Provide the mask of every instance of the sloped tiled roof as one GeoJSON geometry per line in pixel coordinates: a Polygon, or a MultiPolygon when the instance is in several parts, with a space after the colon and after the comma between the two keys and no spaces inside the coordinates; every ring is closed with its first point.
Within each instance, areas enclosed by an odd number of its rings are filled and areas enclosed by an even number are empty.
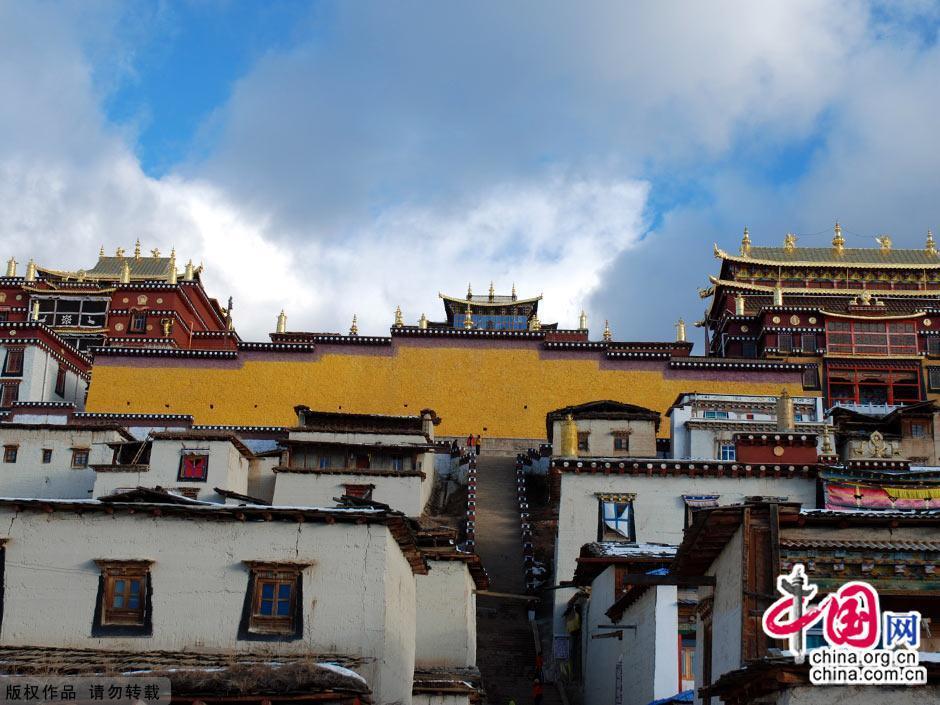
{"type": "Polygon", "coordinates": [[[840,255],[833,247],[796,247],[791,250],[781,247],[770,247],[752,246],[747,256],[728,253],[716,248],[716,255],[723,259],[761,264],[814,265],[826,264],[871,267],[889,267],[940,268],[940,254],[930,254],[924,249],[892,249],[884,253],[880,248],[845,248],[840,255]]]}

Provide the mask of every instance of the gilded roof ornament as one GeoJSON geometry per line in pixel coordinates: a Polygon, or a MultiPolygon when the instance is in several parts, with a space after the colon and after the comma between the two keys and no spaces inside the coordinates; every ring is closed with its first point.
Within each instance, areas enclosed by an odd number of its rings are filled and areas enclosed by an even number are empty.
{"type": "Polygon", "coordinates": [[[491,281],[488,293],[488,300],[492,303],[495,299],[495,292],[494,283],[495,282],[491,281]]]}
{"type": "Polygon", "coordinates": [[[106,256],[105,251],[105,249],[103,243],[100,247],[99,254],[99,258],[104,257],[106,256]]]}
{"type": "Polygon", "coordinates": [[[286,331],[287,317],[285,311],[282,309],[277,317],[276,326],[276,333],[285,333],[286,331]]]}
{"type": "Polygon", "coordinates": [[[680,318],[675,325],[676,331],[676,342],[686,342],[687,338],[686,333],[686,325],[683,319],[680,318]]]}
{"type": "Polygon", "coordinates": [[[25,280],[31,282],[36,280],[37,268],[35,263],[31,258],[27,264],[25,280]]]}
{"type": "Polygon", "coordinates": [[[123,247],[117,247],[115,252],[115,256],[121,258],[125,257],[125,251],[123,247]]]}
{"type": "Polygon", "coordinates": [[[836,253],[840,255],[843,254],[845,247],[845,240],[842,234],[842,229],[840,224],[837,221],[834,228],[834,236],[832,241],[832,245],[836,253]]]}
{"type": "Polygon", "coordinates": [[[606,342],[610,342],[612,339],[612,335],[608,320],[605,320],[605,323],[603,335],[603,340],[606,342]]]}
{"type": "Polygon", "coordinates": [[[797,236],[792,233],[787,233],[784,239],[784,248],[786,252],[791,253],[796,249],[797,236]]]}
{"type": "Polygon", "coordinates": [[[6,277],[16,277],[16,271],[17,263],[14,257],[11,257],[7,263],[6,277]]]}
{"type": "Polygon", "coordinates": [[[928,228],[925,246],[926,253],[930,255],[937,255],[937,250],[932,232],[928,228]]]}
{"type": "Polygon", "coordinates": [[[744,315],[745,311],[745,298],[743,293],[739,292],[735,297],[735,311],[736,315],[740,316],[744,315]]]}
{"type": "Polygon", "coordinates": [[[511,299],[514,301],[518,300],[517,299],[517,294],[516,289],[514,281],[512,285],[511,295],[511,299]]]}
{"type": "Polygon", "coordinates": [[[349,331],[349,336],[358,336],[359,332],[357,322],[357,316],[358,315],[354,314],[351,325],[349,331]]]}
{"type": "Polygon", "coordinates": [[[404,327],[403,315],[400,306],[397,306],[395,311],[394,326],[397,327],[404,327]]]}
{"type": "Polygon", "coordinates": [[[541,326],[537,315],[534,315],[529,322],[529,331],[540,331],[541,326]]]}
{"type": "Polygon", "coordinates": [[[120,277],[120,283],[125,284],[130,283],[130,267],[127,261],[123,261],[120,277]]]}
{"type": "Polygon", "coordinates": [[[749,229],[745,226],[741,243],[740,250],[740,254],[743,256],[749,256],[751,249],[751,241],[749,235],[749,229]]]}
{"type": "Polygon", "coordinates": [[[783,290],[779,282],[775,286],[773,290],[773,306],[783,306],[783,290]]]}
{"type": "Polygon", "coordinates": [[[577,457],[578,453],[578,426],[571,413],[566,415],[561,424],[561,434],[560,455],[563,457],[577,457]]]}
{"type": "Polygon", "coordinates": [[[882,254],[886,254],[890,253],[892,246],[892,238],[888,235],[882,235],[875,238],[878,243],[882,254]]]}
{"type": "Polygon", "coordinates": [[[141,245],[140,240],[138,237],[135,243],[134,254],[134,260],[141,260],[141,245]]]}
{"type": "Polygon", "coordinates": [[[184,270],[184,281],[192,281],[194,278],[194,267],[191,258],[187,263],[184,270]]]}
{"type": "Polygon", "coordinates": [[[588,327],[587,315],[583,308],[579,316],[579,330],[586,330],[588,327]]]}
{"type": "Polygon", "coordinates": [[[40,304],[38,300],[34,300],[32,304],[31,308],[30,321],[39,321],[40,317],[40,304]]]}
{"type": "Polygon", "coordinates": [[[428,329],[428,319],[423,311],[420,317],[418,323],[420,329],[428,329]]]}
{"type": "Polygon", "coordinates": [[[700,298],[705,299],[710,297],[714,295],[715,291],[714,287],[707,287],[705,288],[698,288],[698,294],[700,298]]]}
{"type": "Polygon", "coordinates": [[[151,256],[154,258],[159,258],[161,255],[161,251],[157,248],[153,248],[151,251],[151,256]]]}
{"type": "Polygon", "coordinates": [[[821,454],[826,455],[830,455],[834,454],[834,450],[832,445],[830,433],[830,428],[828,425],[824,427],[824,431],[821,448],[821,454]]]}
{"type": "Polygon", "coordinates": [[[469,303],[468,303],[466,308],[466,312],[464,318],[463,327],[466,329],[472,329],[474,326],[472,316],[471,307],[469,303]]]}
{"type": "Polygon", "coordinates": [[[472,299],[472,288],[471,283],[468,283],[468,286],[466,298],[468,301],[472,299]]]}
{"type": "Polygon", "coordinates": [[[167,282],[171,284],[177,284],[177,278],[178,276],[176,266],[175,248],[171,253],[169,258],[168,267],[167,282]]]}

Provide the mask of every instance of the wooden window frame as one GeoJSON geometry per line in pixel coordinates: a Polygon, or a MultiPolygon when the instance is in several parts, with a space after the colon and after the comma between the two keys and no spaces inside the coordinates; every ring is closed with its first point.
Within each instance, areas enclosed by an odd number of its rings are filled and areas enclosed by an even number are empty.
{"type": "Polygon", "coordinates": [[[41,448],[41,464],[51,464],[53,457],[53,449],[47,448],[41,448]]]}
{"type": "Polygon", "coordinates": [[[344,495],[355,497],[366,500],[371,500],[375,486],[374,484],[350,483],[343,483],[344,495]]]}
{"type": "Polygon", "coordinates": [[[152,561],[139,559],[122,560],[114,559],[96,559],[95,562],[100,569],[99,586],[93,623],[92,636],[148,636],[152,634],[152,593],[151,570],[152,561]],[[127,599],[133,596],[128,585],[134,581],[138,581],[137,608],[114,607],[116,591],[120,583],[124,583],[122,598],[127,599]]]}
{"type": "Polygon", "coordinates": [[[207,482],[208,478],[208,473],[209,453],[205,452],[184,452],[181,456],[178,471],[177,481],[184,482],[207,482]],[[204,467],[204,471],[201,477],[184,476],[184,467],[187,459],[203,459],[205,462],[204,467]]]}
{"type": "Polygon", "coordinates": [[[90,449],[86,447],[72,447],[71,465],[72,469],[83,469],[88,467],[90,456],[90,449]],[[84,458],[83,462],[80,461],[84,458]]]}
{"type": "Polygon", "coordinates": [[[14,382],[5,382],[0,385],[0,408],[12,408],[13,404],[18,401],[20,384],[19,380],[14,382]]]}
{"type": "Polygon", "coordinates": [[[579,431],[577,434],[577,449],[580,451],[590,451],[590,431],[579,431]]]}
{"type": "Polygon", "coordinates": [[[2,376],[20,377],[23,375],[25,360],[25,347],[7,347],[2,372],[2,376]],[[11,360],[18,360],[18,365],[15,369],[11,369],[11,360]]]}
{"type": "Polygon", "coordinates": [[[17,462],[17,459],[19,444],[9,444],[3,446],[4,451],[3,456],[3,462],[6,463],[13,464],[17,462]]]}
{"type": "Polygon", "coordinates": [[[139,334],[143,334],[147,332],[147,321],[148,317],[146,312],[140,311],[132,311],[128,323],[128,333],[139,334]]]}
{"type": "Polygon", "coordinates": [[[238,640],[261,641],[288,641],[301,639],[303,634],[303,571],[313,563],[301,562],[289,562],[245,561],[250,572],[238,635],[238,640]],[[289,615],[263,614],[263,602],[273,602],[274,612],[281,599],[279,598],[281,587],[288,585],[291,590],[289,601],[289,615]],[[265,585],[274,585],[273,594],[270,600],[263,597],[265,585]]]}
{"type": "Polygon", "coordinates": [[[598,501],[598,541],[619,541],[636,542],[635,518],[635,494],[631,493],[623,494],[624,493],[611,494],[602,493],[595,495],[598,501]],[[628,520],[614,519],[615,524],[626,522],[629,536],[625,536],[607,526],[607,520],[604,508],[609,505],[613,505],[615,509],[622,505],[629,505],[629,516],[628,520]]]}
{"type": "Polygon", "coordinates": [[[59,365],[57,372],[54,391],[57,396],[64,398],[67,379],[67,371],[64,365],[59,365]]]}
{"type": "MultiPolygon", "coordinates": [[[[885,403],[889,405],[902,404],[911,404],[923,401],[921,374],[920,368],[897,368],[889,366],[843,365],[830,367],[827,371],[827,383],[826,392],[829,405],[839,401],[858,404],[867,402],[862,401],[862,387],[875,388],[885,388],[885,403]],[[916,392],[915,396],[897,398],[895,394],[896,378],[903,375],[914,375],[914,383],[902,383],[898,386],[909,388],[916,392]],[[852,399],[833,395],[833,387],[843,387],[852,386],[852,399]],[[871,378],[876,375],[882,375],[886,381],[875,383],[862,379],[863,375],[871,378]],[[839,375],[847,377],[852,381],[843,382],[838,379],[839,375]]],[[[933,368],[927,367],[928,373],[933,368]]]]}
{"type": "Polygon", "coordinates": [[[927,386],[929,391],[934,391],[932,392],[940,391],[940,366],[928,366],[926,369],[927,386]],[[937,375],[938,379],[936,381],[936,385],[931,378],[933,375],[937,375]]]}

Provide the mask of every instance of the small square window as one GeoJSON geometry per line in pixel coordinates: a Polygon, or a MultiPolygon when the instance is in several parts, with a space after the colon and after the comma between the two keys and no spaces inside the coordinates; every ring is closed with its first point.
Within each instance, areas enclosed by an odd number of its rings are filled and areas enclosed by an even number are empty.
{"type": "Polygon", "coordinates": [[[400,456],[396,456],[392,458],[392,469],[397,472],[401,472],[404,467],[404,459],[400,456]]]}
{"type": "Polygon", "coordinates": [[[249,562],[250,576],[243,616],[238,638],[252,640],[289,640],[301,638],[302,633],[302,571],[308,565],[293,563],[288,564],[249,562]]]}
{"type": "Polygon", "coordinates": [[[320,456],[319,459],[318,465],[320,469],[326,469],[330,468],[330,460],[329,456],[320,456]]]}
{"type": "Polygon", "coordinates": [[[927,435],[926,430],[926,425],[924,422],[916,421],[912,421],[910,431],[911,429],[911,437],[916,438],[922,438],[927,435]]]}
{"type": "Polygon", "coordinates": [[[137,560],[108,560],[102,559],[96,561],[101,571],[99,587],[99,599],[93,624],[93,636],[141,635],[150,633],[150,600],[149,561],[137,560]]]}
{"type": "Polygon", "coordinates": [[[599,518],[598,541],[635,541],[632,495],[604,495],[599,498],[599,518]]]}
{"type": "Polygon", "coordinates": [[[706,410],[703,415],[705,419],[729,419],[729,412],[725,411],[717,410],[706,410]]]}
{"type": "Polygon", "coordinates": [[[931,336],[926,339],[926,350],[929,355],[940,355],[940,336],[931,336]]]}
{"type": "Polygon", "coordinates": [[[723,461],[734,461],[736,458],[736,451],[734,443],[721,443],[719,451],[719,459],[723,461]]]}
{"type": "Polygon", "coordinates": [[[805,333],[801,335],[801,350],[806,353],[815,353],[817,349],[817,335],[805,333]]]}
{"type": "Polygon", "coordinates": [[[742,354],[741,352],[743,358],[757,358],[757,347],[755,341],[743,341],[741,346],[742,354]]]}
{"type": "Polygon", "coordinates": [[[89,458],[89,449],[85,448],[73,448],[72,453],[71,468],[85,468],[88,466],[89,458]]]}
{"type": "Polygon", "coordinates": [[[16,445],[4,445],[4,463],[17,463],[18,446],[16,445]]]}
{"type": "Polygon", "coordinates": [[[47,464],[51,463],[53,455],[52,449],[41,449],[41,461],[43,464],[47,464]]]}
{"type": "Polygon", "coordinates": [[[791,352],[793,347],[793,336],[788,333],[781,333],[777,335],[777,349],[781,352],[791,352]]]}
{"type": "Polygon", "coordinates": [[[208,463],[209,455],[201,454],[184,454],[181,458],[179,470],[178,480],[183,481],[190,481],[205,482],[207,479],[208,463]]]}
{"type": "Polygon", "coordinates": [[[4,362],[3,371],[3,375],[8,376],[15,376],[22,375],[24,363],[24,350],[21,348],[7,348],[6,356],[4,362]]]}
{"type": "Polygon", "coordinates": [[[147,322],[147,317],[146,313],[136,312],[131,315],[128,331],[132,333],[142,333],[146,332],[147,322]]]}
{"type": "Polygon", "coordinates": [[[578,432],[578,451],[589,451],[589,432],[578,432]]]}

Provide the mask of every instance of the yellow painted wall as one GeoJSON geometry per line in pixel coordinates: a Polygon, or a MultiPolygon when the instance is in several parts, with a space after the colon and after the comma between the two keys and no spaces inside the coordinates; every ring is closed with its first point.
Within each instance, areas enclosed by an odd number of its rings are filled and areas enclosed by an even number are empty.
{"type": "MultiPolygon", "coordinates": [[[[537,347],[414,347],[394,341],[390,356],[388,348],[354,353],[331,353],[328,348],[318,361],[302,360],[288,353],[277,359],[253,359],[242,352],[238,369],[211,369],[201,360],[158,360],[159,367],[123,366],[119,359],[106,359],[94,366],[87,411],[125,413],[185,413],[194,415],[196,424],[225,425],[295,425],[294,405],[303,403],[316,410],[390,414],[416,414],[423,408],[433,408],[442,418],[437,435],[465,435],[471,432],[506,438],[545,438],[545,414],[559,407],[600,399],[624,401],[664,412],[681,392],[707,392],[741,394],[777,394],[784,386],[793,394],[804,394],[797,373],[779,374],[780,381],[751,381],[755,376],[743,370],[712,371],[724,380],[663,379],[666,360],[658,370],[630,370],[627,362],[619,369],[600,369],[601,354],[590,352],[577,359],[542,359],[537,347]]],[[[659,435],[668,437],[668,427],[664,420],[659,435]]]]}

